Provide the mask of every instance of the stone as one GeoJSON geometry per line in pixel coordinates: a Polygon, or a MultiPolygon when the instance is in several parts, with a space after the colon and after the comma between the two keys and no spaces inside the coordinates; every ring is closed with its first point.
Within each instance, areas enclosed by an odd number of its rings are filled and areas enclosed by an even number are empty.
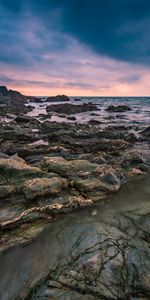
{"type": "MultiPolygon", "coordinates": [[[[112,192],[117,192],[115,191],[119,190],[120,186],[119,179],[117,183],[113,184],[112,183],[110,184],[96,178],[91,178],[93,179],[78,179],[74,180],[73,184],[75,187],[76,188],[82,192],[84,192],[88,194],[89,192],[93,192],[98,191],[104,194],[112,192]]],[[[101,195],[102,194],[99,194],[99,199],[101,195]]]]}
{"type": "Polygon", "coordinates": [[[125,156],[122,162],[122,167],[132,167],[140,165],[138,164],[142,164],[144,163],[144,159],[143,159],[141,154],[137,152],[133,151],[129,152],[125,155],[125,156]]]}
{"type": "Polygon", "coordinates": [[[47,98],[46,101],[47,102],[65,102],[70,101],[70,98],[68,96],[64,95],[55,95],[57,96],[52,96],[47,98]]]}
{"type": "Polygon", "coordinates": [[[92,119],[91,120],[90,119],[88,123],[91,124],[98,125],[102,123],[101,121],[92,119]]]}
{"type": "Polygon", "coordinates": [[[80,172],[89,172],[90,174],[94,173],[99,166],[100,165],[96,164],[90,162],[86,160],[74,160],[68,161],[66,160],[62,157],[44,157],[41,163],[42,168],[47,170],[51,172],[54,172],[62,176],[69,177],[71,178],[74,177],[80,176],[80,172]]]}
{"type": "Polygon", "coordinates": [[[34,199],[38,197],[41,197],[51,195],[55,195],[59,194],[62,190],[63,189],[68,187],[68,183],[66,179],[59,178],[55,177],[49,178],[44,177],[42,178],[36,178],[29,180],[25,181],[23,185],[23,190],[22,190],[27,200],[34,199]]]}
{"type": "Polygon", "coordinates": [[[31,121],[32,119],[32,117],[24,115],[18,115],[15,119],[15,120],[18,124],[23,123],[27,123],[31,121]]]}
{"type": "Polygon", "coordinates": [[[41,168],[31,166],[26,163],[22,158],[15,156],[11,156],[13,157],[5,158],[1,158],[0,161],[0,184],[6,185],[9,182],[13,183],[17,183],[22,181],[28,178],[32,178],[36,176],[42,177],[44,173],[39,169],[41,168]]]}
{"type": "Polygon", "coordinates": [[[74,121],[77,119],[75,117],[71,116],[66,118],[69,120],[74,121]]]}
{"type": "Polygon", "coordinates": [[[4,198],[10,196],[11,196],[11,195],[16,193],[16,189],[15,186],[11,185],[1,185],[0,188],[0,198],[4,198]]]}
{"type": "Polygon", "coordinates": [[[122,112],[131,111],[132,110],[129,106],[125,105],[119,105],[117,106],[113,105],[109,105],[106,109],[107,111],[112,112],[122,112]]]}
{"type": "Polygon", "coordinates": [[[46,111],[49,113],[50,112],[62,113],[67,114],[74,114],[82,112],[87,112],[93,110],[97,110],[97,106],[96,105],[92,103],[89,103],[85,104],[87,103],[82,104],[74,105],[70,103],[65,103],[67,104],[63,104],[51,105],[46,107],[46,111]]]}

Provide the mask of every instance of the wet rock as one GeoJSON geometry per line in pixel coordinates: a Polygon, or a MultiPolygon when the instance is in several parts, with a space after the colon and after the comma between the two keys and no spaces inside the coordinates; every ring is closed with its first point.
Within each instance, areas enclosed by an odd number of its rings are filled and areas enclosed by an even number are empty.
{"type": "Polygon", "coordinates": [[[14,114],[7,114],[7,118],[11,119],[15,119],[16,117],[16,115],[14,114]]]}
{"type": "Polygon", "coordinates": [[[55,266],[52,267],[48,274],[36,289],[32,290],[31,299],[39,299],[39,295],[48,289],[52,291],[57,290],[56,298],[66,299],[72,297],[72,299],[84,299],[84,296],[91,297],[90,299],[103,299],[107,300],[130,299],[141,299],[148,300],[150,296],[149,284],[150,280],[149,261],[150,257],[149,244],[149,210],[142,213],[140,208],[135,215],[134,211],[116,214],[111,219],[106,217],[104,222],[96,223],[96,230],[89,226],[87,231],[82,231],[78,236],[66,256],[59,259],[55,266]],[[63,298],[63,293],[60,296],[60,292],[65,292],[65,297],[63,298]]]}
{"type": "Polygon", "coordinates": [[[1,159],[5,158],[8,158],[9,156],[7,154],[0,152],[0,159],[3,158],[1,159]]]}
{"type": "Polygon", "coordinates": [[[134,176],[141,175],[144,173],[138,168],[131,168],[129,172],[128,171],[128,176],[133,177],[134,176]]]}
{"type": "Polygon", "coordinates": [[[87,172],[91,173],[96,172],[96,169],[99,165],[92,163],[86,160],[76,160],[68,161],[61,157],[44,157],[43,160],[41,164],[43,169],[45,169],[51,172],[54,172],[62,176],[71,177],[69,178],[76,176],[80,176],[80,172],[87,172]]]}
{"type": "Polygon", "coordinates": [[[92,119],[93,120],[91,120],[87,123],[91,124],[98,125],[102,123],[101,121],[92,119]]]}
{"type": "Polygon", "coordinates": [[[138,138],[134,133],[130,133],[125,136],[125,140],[131,142],[137,142],[138,140],[138,138]]]}
{"type": "Polygon", "coordinates": [[[74,114],[82,112],[85,112],[93,110],[97,110],[97,106],[91,103],[86,104],[76,105],[66,103],[66,104],[51,105],[46,107],[46,110],[48,113],[53,111],[59,113],[70,114],[74,114]]]}
{"type": "Polygon", "coordinates": [[[109,105],[106,110],[110,112],[122,112],[131,111],[132,110],[129,106],[125,105],[121,105],[117,106],[113,105],[109,105]]]}
{"type": "Polygon", "coordinates": [[[18,115],[15,119],[15,120],[18,124],[23,123],[27,123],[31,121],[32,119],[32,117],[25,115],[18,115]]]}
{"type": "Polygon", "coordinates": [[[111,192],[116,192],[120,187],[119,179],[117,182],[106,183],[106,179],[100,180],[96,178],[91,178],[93,179],[78,179],[74,180],[73,184],[78,190],[87,194],[92,197],[92,196],[95,196],[89,193],[94,192],[98,192],[97,196],[99,200],[103,195],[104,195],[111,192]]]}
{"type": "Polygon", "coordinates": [[[78,101],[78,102],[83,100],[79,99],[81,98],[74,98],[74,101],[78,101]]]}
{"type": "Polygon", "coordinates": [[[11,195],[16,193],[16,187],[12,185],[0,185],[0,198],[2,198],[2,199],[9,196],[13,196],[11,195]]]}
{"type": "Polygon", "coordinates": [[[120,186],[120,182],[116,175],[112,173],[109,173],[105,175],[104,174],[103,178],[102,178],[105,183],[112,185],[115,185],[118,186],[116,185],[120,186]]]}
{"type": "Polygon", "coordinates": [[[13,141],[22,142],[20,141],[29,142],[36,141],[38,138],[39,137],[35,134],[33,134],[32,130],[31,130],[27,128],[12,128],[12,127],[6,130],[4,130],[4,129],[0,131],[0,138],[2,138],[4,140],[9,141],[7,140],[13,141]]]}
{"type": "Polygon", "coordinates": [[[70,101],[70,98],[68,96],[64,95],[55,95],[57,96],[52,96],[47,98],[46,101],[47,102],[65,102],[70,101]]]}
{"type": "Polygon", "coordinates": [[[99,115],[95,113],[92,113],[89,115],[94,116],[98,116],[99,118],[99,115]]]}
{"type": "Polygon", "coordinates": [[[30,199],[34,199],[38,197],[41,197],[50,195],[54,195],[59,194],[62,190],[63,189],[68,187],[68,181],[62,178],[53,177],[51,178],[36,178],[29,180],[25,181],[23,187],[23,193],[24,193],[27,200],[30,199]]]}
{"type": "Polygon", "coordinates": [[[76,119],[76,117],[71,116],[69,117],[68,115],[67,119],[73,121],[77,120],[76,119]]]}
{"type": "Polygon", "coordinates": [[[139,170],[141,170],[143,172],[148,172],[149,170],[149,166],[143,163],[138,165],[139,170]]]}
{"type": "Polygon", "coordinates": [[[143,159],[141,154],[137,152],[131,151],[132,152],[128,152],[125,156],[122,162],[122,166],[125,167],[132,167],[140,165],[138,164],[142,164],[144,163],[144,159],[143,159]]]}
{"type": "Polygon", "coordinates": [[[28,178],[33,178],[36,176],[42,177],[44,173],[37,167],[33,167],[27,164],[22,158],[15,156],[7,158],[1,158],[0,161],[0,184],[4,185],[12,183],[18,183],[28,178]]]}
{"type": "Polygon", "coordinates": [[[149,139],[150,137],[150,126],[144,129],[145,130],[140,131],[140,133],[145,139],[149,139]]]}

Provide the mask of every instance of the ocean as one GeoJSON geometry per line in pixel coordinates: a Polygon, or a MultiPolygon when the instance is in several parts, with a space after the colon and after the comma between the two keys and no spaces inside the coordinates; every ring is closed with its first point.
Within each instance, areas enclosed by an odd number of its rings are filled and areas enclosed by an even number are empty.
{"type": "MultiPolygon", "coordinates": [[[[52,122],[56,121],[57,122],[69,122],[86,123],[92,120],[97,120],[101,122],[101,127],[103,128],[109,125],[109,126],[118,125],[127,126],[131,125],[135,127],[139,125],[146,126],[150,124],[150,97],[70,97],[70,103],[77,105],[84,103],[92,102],[92,103],[96,104],[99,110],[83,113],[74,114],[76,120],[74,121],[68,120],[65,115],[63,116],[55,112],[51,118],[47,117],[48,120],[52,122]],[[124,112],[120,113],[109,112],[105,110],[110,104],[117,105],[128,105],[131,109],[131,111],[124,112]],[[75,99],[80,99],[80,101],[76,101],[75,99]]],[[[32,105],[34,107],[32,111],[27,114],[31,116],[36,116],[39,120],[41,114],[46,115],[46,106],[51,105],[57,104],[61,104],[64,102],[43,102],[47,99],[43,97],[42,101],[38,103],[34,102],[29,102],[28,105],[32,105]]]]}

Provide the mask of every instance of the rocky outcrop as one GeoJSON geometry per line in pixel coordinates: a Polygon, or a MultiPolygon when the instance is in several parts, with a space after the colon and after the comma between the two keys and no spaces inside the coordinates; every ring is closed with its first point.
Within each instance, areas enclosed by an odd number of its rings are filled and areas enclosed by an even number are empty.
{"type": "Polygon", "coordinates": [[[52,96],[47,98],[46,101],[47,102],[66,102],[70,101],[70,98],[68,96],[64,95],[55,95],[57,96],[52,96]]]}
{"type": "Polygon", "coordinates": [[[50,178],[44,177],[42,178],[36,178],[29,180],[25,181],[23,185],[23,192],[25,195],[26,199],[32,199],[49,195],[55,195],[59,194],[62,190],[63,188],[67,188],[68,187],[68,183],[66,179],[54,177],[50,178]]]}
{"type": "Polygon", "coordinates": [[[122,112],[131,111],[132,110],[129,106],[125,105],[119,105],[117,106],[113,105],[109,105],[106,110],[110,112],[122,112]]]}
{"type": "Polygon", "coordinates": [[[46,111],[49,113],[50,112],[62,113],[67,114],[74,114],[78,113],[91,111],[93,110],[97,110],[97,106],[91,103],[84,104],[86,103],[79,105],[75,105],[68,103],[64,104],[52,105],[46,107],[46,111]]]}
{"type": "Polygon", "coordinates": [[[0,86],[0,104],[3,104],[0,111],[0,115],[5,116],[9,113],[12,114],[26,113],[32,110],[32,106],[27,106],[24,104],[28,102],[26,100],[36,98],[34,97],[30,97],[23,95],[17,91],[12,90],[8,90],[7,87],[3,86],[0,86]]]}
{"type": "Polygon", "coordinates": [[[63,176],[71,180],[70,182],[71,186],[75,187],[79,191],[88,197],[94,200],[102,199],[105,195],[111,192],[116,192],[120,187],[120,181],[115,174],[115,170],[107,165],[92,163],[86,160],[79,160],[67,161],[61,157],[52,157],[54,158],[45,157],[42,162],[43,169],[48,171],[57,173],[58,175],[63,176]],[[114,180],[109,180],[109,176],[113,176],[114,180]]]}
{"type": "MultiPolygon", "coordinates": [[[[115,214],[113,213],[99,222],[93,221],[91,226],[83,227],[80,234],[76,237],[72,237],[73,241],[70,244],[70,248],[63,257],[59,256],[59,260],[55,262],[49,270],[47,275],[33,288],[25,299],[46,299],[47,296],[56,299],[60,298],[64,300],[68,298],[85,300],[86,299],[93,300],[97,299],[110,300],[142,299],[149,300],[150,296],[150,271],[149,264],[150,256],[149,243],[150,223],[149,219],[150,215],[149,206],[147,208],[132,210],[115,214]]],[[[63,251],[64,250],[66,242],[63,242],[63,251]]],[[[80,226],[84,226],[81,221],[80,226]]],[[[64,241],[64,235],[61,240],[64,241]]]]}

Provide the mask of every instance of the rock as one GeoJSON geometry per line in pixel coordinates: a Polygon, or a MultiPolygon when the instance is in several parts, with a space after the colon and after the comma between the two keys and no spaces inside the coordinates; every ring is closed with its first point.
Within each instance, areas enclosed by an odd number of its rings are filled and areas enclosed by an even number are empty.
{"type": "Polygon", "coordinates": [[[51,172],[54,172],[62,176],[68,177],[70,178],[80,176],[80,172],[89,172],[90,174],[94,172],[95,172],[99,165],[92,163],[86,160],[76,160],[68,161],[61,157],[44,157],[41,163],[43,169],[45,169],[51,172]]]}
{"type": "Polygon", "coordinates": [[[92,113],[89,115],[94,116],[98,116],[99,118],[99,115],[95,113],[92,113]]]}
{"type": "Polygon", "coordinates": [[[89,197],[90,196],[89,192],[99,192],[98,197],[101,198],[101,194],[109,193],[112,192],[116,192],[120,187],[119,179],[116,184],[116,181],[115,184],[111,182],[110,184],[105,182],[104,180],[100,180],[96,178],[91,178],[93,179],[78,179],[74,180],[73,185],[76,188],[82,192],[87,193],[89,197]]]}
{"type": "Polygon", "coordinates": [[[4,95],[3,96],[7,95],[8,91],[7,87],[3,86],[0,86],[0,94],[4,95]]]}
{"type": "Polygon", "coordinates": [[[7,118],[11,119],[15,119],[16,117],[16,115],[12,114],[7,114],[7,118]]]}
{"type": "Polygon", "coordinates": [[[23,123],[27,123],[31,121],[32,119],[32,117],[25,115],[18,115],[15,119],[15,120],[18,124],[23,123]]]}
{"type": "Polygon", "coordinates": [[[37,140],[38,138],[39,137],[35,135],[37,134],[33,134],[32,130],[23,128],[19,128],[11,129],[13,128],[8,128],[8,130],[4,130],[0,131],[0,138],[4,138],[2,139],[7,141],[10,140],[16,142],[14,141],[19,142],[23,141],[26,142],[33,142],[37,140]]]}
{"type": "Polygon", "coordinates": [[[70,101],[70,98],[68,96],[64,95],[55,95],[57,96],[52,96],[47,98],[46,101],[47,102],[65,102],[70,101]]]}
{"type": "Polygon", "coordinates": [[[54,195],[59,194],[62,190],[63,189],[68,187],[68,183],[66,179],[54,177],[50,178],[46,178],[46,177],[44,178],[36,178],[29,180],[25,181],[23,187],[23,193],[24,193],[27,200],[34,199],[38,197],[41,197],[50,195],[54,195]]]}
{"type": "Polygon", "coordinates": [[[78,102],[83,100],[79,99],[81,98],[74,98],[74,101],[78,101],[78,102]]]}
{"type": "Polygon", "coordinates": [[[75,121],[77,119],[75,117],[71,116],[69,117],[68,115],[67,119],[70,120],[75,121]]]}
{"type": "Polygon", "coordinates": [[[144,173],[138,168],[133,168],[128,172],[128,176],[133,177],[131,176],[141,175],[144,173]]]}
{"type": "Polygon", "coordinates": [[[144,159],[143,161],[142,155],[137,152],[131,151],[132,152],[128,152],[125,156],[122,162],[122,167],[132,167],[140,165],[138,164],[142,164],[144,163],[144,159]]]}
{"type": "Polygon", "coordinates": [[[11,185],[1,185],[0,188],[0,198],[2,198],[2,199],[6,197],[11,196],[11,195],[16,193],[16,189],[15,186],[11,185]]]}
{"type": "Polygon", "coordinates": [[[117,186],[118,185],[119,187],[120,183],[120,182],[116,175],[112,173],[107,173],[109,174],[104,175],[102,179],[105,183],[112,185],[116,185],[117,186]]]}
{"type": "Polygon", "coordinates": [[[15,156],[11,156],[13,157],[5,158],[1,158],[0,161],[0,184],[5,185],[9,183],[14,183],[14,184],[22,181],[28,178],[33,178],[36,176],[43,177],[44,175],[44,173],[39,169],[41,168],[31,166],[26,163],[22,158],[15,156]]]}
{"type": "Polygon", "coordinates": [[[132,110],[129,106],[125,105],[113,106],[115,105],[109,105],[106,109],[106,111],[115,112],[122,112],[131,111],[132,110]]]}
{"type": "Polygon", "coordinates": [[[145,130],[140,131],[140,134],[144,136],[144,138],[150,138],[150,126],[144,129],[145,130]]]}
{"type": "Polygon", "coordinates": [[[128,133],[126,137],[125,135],[125,140],[131,142],[137,142],[138,140],[137,136],[133,133],[129,133],[129,135],[128,133]]]}
{"type": "Polygon", "coordinates": [[[102,123],[101,121],[92,119],[91,120],[90,119],[88,123],[91,124],[98,125],[102,123]]]}
{"type": "Polygon", "coordinates": [[[149,170],[149,166],[143,163],[141,164],[139,164],[138,167],[140,171],[144,172],[148,172],[149,170]]]}
{"type": "Polygon", "coordinates": [[[0,152],[0,159],[3,158],[1,159],[5,158],[9,158],[9,156],[7,154],[0,152]]]}
{"type": "Polygon", "coordinates": [[[75,105],[66,103],[66,104],[51,105],[46,107],[46,111],[49,113],[50,112],[62,113],[67,114],[74,114],[82,112],[85,112],[93,110],[97,110],[97,106],[91,103],[86,104],[84,103],[85,104],[75,105]]]}

